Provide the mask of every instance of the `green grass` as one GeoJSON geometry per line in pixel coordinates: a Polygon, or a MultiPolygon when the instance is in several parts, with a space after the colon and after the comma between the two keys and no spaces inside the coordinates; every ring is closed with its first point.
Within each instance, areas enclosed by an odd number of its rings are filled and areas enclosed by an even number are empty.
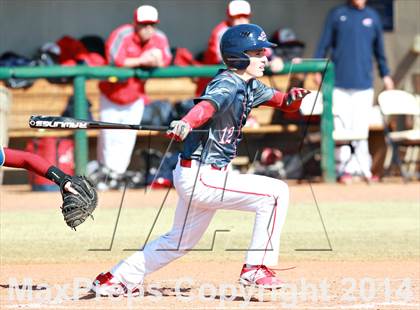
{"type": "MultiPolygon", "coordinates": [[[[295,251],[295,249],[307,249],[328,248],[328,244],[315,204],[294,205],[290,208],[282,236],[281,259],[286,260],[413,260],[420,258],[420,208],[416,202],[396,203],[381,202],[373,204],[349,203],[321,204],[320,208],[331,243],[333,251],[295,251]]],[[[142,246],[156,216],[158,208],[128,208],[122,210],[119,223],[111,251],[88,251],[88,249],[107,249],[110,245],[117,216],[118,209],[98,209],[95,213],[95,221],[88,220],[75,232],[67,228],[59,210],[14,211],[3,211],[0,220],[0,252],[1,264],[12,263],[47,263],[113,261],[126,257],[131,253],[122,249],[135,249],[142,246]]],[[[197,247],[210,249],[214,231],[218,229],[229,229],[230,233],[221,233],[217,235],[213,251],[197,252],[189,253],[185,259],[200,260],[241,260],[245,254],[241,252],[225,252],[224,248],[246,248],[249,244],[254,218],[252,213],[233,211],[218,211],[209,228],[197,247]]],[[[152,239],[169,230],[172,224],[174,208],[164,207],[151,236],[152,239]]]]}

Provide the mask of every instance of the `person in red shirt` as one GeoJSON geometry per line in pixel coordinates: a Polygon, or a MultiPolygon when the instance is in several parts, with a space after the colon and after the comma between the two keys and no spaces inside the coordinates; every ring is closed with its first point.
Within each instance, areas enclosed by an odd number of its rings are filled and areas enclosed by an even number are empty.
{"type": "MultiPolygon", "coordinates": [[[[134,23],[121,25],[111,33],[105,44],[106,57],[109,64],[121,67],[161,67],[169,65],[172,58],[168,40],[165,34],[156,28],[158,21],[158,12],[155,7],[148,5],[143,5],[134,10],[134,23]]],[[[100,121],[133,124],[137,124],[141,122],[144,106],[149,101],[145,93],[145,81],[132,77],[122,81],[102,81],[99,86],[101,92],[100,105],[100,121]]],[[[102,130],[99,136],[97,154],[100,165],[117,174],[123,174],[129,165],[136,138],[136,131],[102,130]]],[[[106,190],[106,185],[102,185],[97,188],[106,190]]]]}
{"type": "MultiPolygon", "coordinates": [[[[246,0],[233,0],[228,4],[227,11],[227,19],[221,22],[212,30],[208,43],[208,45],[203,57],[203,63],[209,65],[222,64],[223,62],[220,51],[220,40],[226,30],[233,26],[250,23],[251,13],[251,6],[246,0]]],[[[269,64],[271,71],[281,71],[284,65],[282,59],[273,55],[273,51],[270,49],[266,49],[266,55],[270,60],[269,64]]],[[[199,96],[212,78],[199,78],[197,84],[196,95],[199,96]]]]}

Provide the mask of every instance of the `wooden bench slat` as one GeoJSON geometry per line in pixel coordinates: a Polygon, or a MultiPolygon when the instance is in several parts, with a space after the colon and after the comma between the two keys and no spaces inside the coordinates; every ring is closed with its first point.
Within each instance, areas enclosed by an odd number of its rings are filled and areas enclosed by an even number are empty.
{"type": "MultiPolygon", "coordinates": [[[[39,131],[28,128],[28,120],[31,115],[60,115],[64,110],[67,104],[68,99],[73,93],[73,84],[53,84],[44,79],[38,79],[30,89],[11,89],[13,101],[9,118],[9,138],[39,137],[44,136],[51,136],[64,137],[72,135],[73,131],[39,131]]],[[[152,100],[159,99],[166,99],[172,102],[178,100],[190,98],[194,97],[195,84],[192,78],[168,78],[166,79],[149,79],[146,83],[146,89],[152,100]]],[[[281,132],[285,130],[281,125],[272,125],[271,120],[273,115],[274,109],[267,107],[260,107],[260,108],[252,110],[251,114],[257,121],[260,127],[256,128],[245,128],[243,132],[250,133],[272,133],[281,132]]],[[[98,87],[99,80],[86,80],[86,92],[87,98],[92,104],[91,111],[94,119],[98,119],[99,113],[99,101],[100,93],[98,87]]],[[[275,81],[276,85],[287,85],[288,76],[274,76],[270,78],[266,77],[262,77],[263,82],[270,86],[270,80],[275,81]]],[[[97,132],[93,131],[88,131],[88,137],[97,137],[97,132]]],[[[139,132],[139,135],[147,135],[149,133],[139,132]]]]}

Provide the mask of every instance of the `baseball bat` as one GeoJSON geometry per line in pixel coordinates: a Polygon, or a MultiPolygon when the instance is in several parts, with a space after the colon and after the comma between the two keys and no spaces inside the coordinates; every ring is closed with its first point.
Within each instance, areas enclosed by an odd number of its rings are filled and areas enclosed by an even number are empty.
{"type": "Polygon", "coordinates": [[[96,121],[85,120],[67,117],[55,116],[48,116],[32,115],[29,120],[29,126],[32,128],[55,129],[67,129],[65,130],[71,129],[75,130],[82,129],[121,129],[161,131],[167,131],[168,127],[161,126],[125,124],[115,123],[96,121]]]}

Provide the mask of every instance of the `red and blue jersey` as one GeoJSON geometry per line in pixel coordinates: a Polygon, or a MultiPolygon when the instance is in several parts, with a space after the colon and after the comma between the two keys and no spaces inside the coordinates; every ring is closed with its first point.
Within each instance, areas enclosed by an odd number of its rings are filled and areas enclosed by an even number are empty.
{"type": "Polygon", "coordinates": [[[211,120],[201,127],[196,129],[190,133],[184,142],[184,149],[182,154],[182,158],[199,160],[204,164],[211,164],[220,168],[229,164],[232,159],[236,156],[238,144],[242,139],[242,129],[252,108],[258,107],[265,102],[270,100],[274,95],[274,89],[265,85],[260,81],[256,79],[245,81],[229,70],[220,70],[219,72],[207,86],[201,97],[195,99],[196,103],[202,100],[210,101],[214,106],[216,111],[211,120]]]}

